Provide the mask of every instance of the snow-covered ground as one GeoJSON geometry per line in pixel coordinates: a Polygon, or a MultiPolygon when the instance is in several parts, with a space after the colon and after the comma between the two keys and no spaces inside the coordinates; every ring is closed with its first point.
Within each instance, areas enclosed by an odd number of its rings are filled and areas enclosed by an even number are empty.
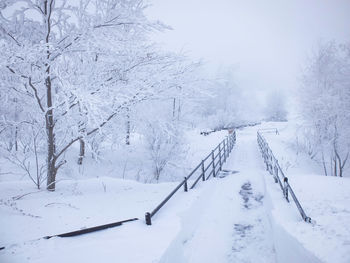
{"type": "MultiPolygon", "coordinates": [[[[71,179],[72,175],[60,175],[64,180],[59,180],[56,192],[50,193],[45,190],[38,191],[28,179],[15,173],[2,174],[0,182],[0,247],[7,246],[6,251],[0,251],[0,262],[23,262],[30,261],[47,262],[48,258],[52,256],[51,252],[41,247],[56,241],[44,240],[38,240],[38,238],[102,224],[138,217],[142,222],[128,223],[142,228],[147,233],[152,230],[145,227],[143,220],[145,212],[153,209],[178,183],[145,184],[134,181],[119,179],[123,176],[121,169],[110,160],[103,160],[98,164],[85,160],[85,180],[81,174],[77,174],[75,179],[71,179]]],[[[186,139],[189,143],[188,156],[185,171],[189,171],[194,166],[206,155],[227,135],[227,131],[213,133],[208,136],[201,136],[198,131],[192,131],[187,134],[186,139]]],[[[155,258],[160,257],[165,248],[148,253],[136,253],[134,259],[130,254],[130,250],[112,251],[113,253],[118,252],[118,257],[123,258],[123,262],[150,262],[155,258]],[[125,252],[124,257],[121,251],[125,252]]],[[[174,226],[173,231],[156,231],[158,235],[141,234],[152,239],[145,239],[145,244],[158,244],[159,240],[164,241],[164,246],[169,243],[178,230],[174,226]],[[165,236],[159,239],[159,235],[165,236]]],[[[133,243],[141,238],[129,230],[124,234],[130,238],[129,244],[124,236],[120,240],[120,247],[133,243]]],[[[186,209],[184,202],[191,201],[179,193],[175,198],[185,198],[177,204],[179,210],[186,209]]],[[[58,258],[67,256],[66,262],[70,262],[69,253],[59,253],[58,258]]],[[[94,262],[93,257],[86,256],[87,261],[94,262]]],[[[169,208],[178,201],[167,203],[169,208]]],[[[86,235],[94,240],[96,236],[86,235]]],[[[61,248],[66,250],[66,245],[61,248]]],[[[109,257],[105,256],[107,262],[109,257]]],[[[173,217],[170,212],[169,217],[173,217]]],[[[117,228],[119,233],[121,228],[117,228]]],[[[140,246],[144,245],[141,241],[140,246]]],[[[108,255],[106,251],[102,251],[108,255]]]]}
{"type": "MultiPolygon", "coordinates": [[[[144,213],[151,210],[175,187],[176,183],[144,184],[132,181],[107,177],[91,178],[83,180],[69,180],[61,182],[56,192],[50,193],[44,191],[30,194],[13,201],[12,197],[35,191],[27,181],[8,181],[0,182],[0,245],[7,245],[6,249],[0,251],[0,262],[158,262],[350,262],[350,234],[347,227],[350,222],[350,186],[348,178],[334,178],[317,175],[318,171],[316,165],[314,172],[309,172],[310,167],[305,167],[307,172],[294,174],[293,171],[304,171],[303,165],[307,163],[305,159],[294,162],[296,158],[287,141],[290,129],[282,129],[289,123],[265,123],[260,126],[247,128],[237,132],[237,143],[223,168],[228,171],[204,183],[200,182],[196,188],[187,193],[180,191],[152,218],[153,226],[147,226],[144,222],[144,213]],[[256,143],[256,131],[263,127],[275,127],[279,125],[280,135],[264,134],[278,159],[291,160],[288,168],[284,165],[286,174],[307,215],[316,221],[315,225],[304,223],[293,203],[286,203],[278,186],[266,171],[256,143]],[[36,239],[40,237],[135,217],[141,219],[122,226],[77,237],[68,238],[36,239]]],[[[191,150],[194,163],[205,155],[225,135],[221,133],[206,137],[193,135],[191,150]]]]}
{"type": "Polygon", "coordinates": [[[282,194],[278,186],[271,185],[273,178],[267,174],[266,183],[272,206],[271,211],[273,223],[277,225],[276,232],[281,231],[299,242],[298,246],[302,246],[323,262],[350,262],[350,230],[349,226],[350,222],[350,177],[345,177],[341,178],[337,177],[324,176],[322,166],[311,160],[305,153],[296,151],[295,146],[295,136],[296,126],[292,123],[264,123],[261,127],[273,127],[278,129],[279,133],[278,135],[272,132],[262,132],[268,143],[289,179],[289,182],[297,196],[307,215],[315,221],[314,225],[304,224],[293,202],[288,204],[280,198],[282,194]]]}
{"type": "Polygon", "coordinates": [[[194,202],[193,206],[181,216],[181,230],[162,258],[161,262],[259,262],[275,262],[275,254],[268,217],[265,211],[264,199],[265,191],[264,187],[263,166],[258,154],[255,139],[250,132],[243,131],[238,133],[237,144],[223,169],[229,172],[221,174],[224,178],[215,179],[199,187],[205,189],[199,199],[194,202]]]}

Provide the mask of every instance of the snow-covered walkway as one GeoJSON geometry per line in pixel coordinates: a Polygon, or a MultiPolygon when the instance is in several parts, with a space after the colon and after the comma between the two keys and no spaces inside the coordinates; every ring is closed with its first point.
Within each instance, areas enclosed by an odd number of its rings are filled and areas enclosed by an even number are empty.
{"type": "Polygon", "coordinates": [[[215,179],[206,185],[205,190],[198,199],[182,217],[182,224],[181,231],[163,256],[161,262],[251,262],[275,262],[274,248],[269,224],[264,205],[264,199],[265,189],[263,176],[266,175],[257,147],[255,130],[249,129],[239,133],[237,143],[223,169],[228,171],[220,174],[225,178],[215,179]]]}

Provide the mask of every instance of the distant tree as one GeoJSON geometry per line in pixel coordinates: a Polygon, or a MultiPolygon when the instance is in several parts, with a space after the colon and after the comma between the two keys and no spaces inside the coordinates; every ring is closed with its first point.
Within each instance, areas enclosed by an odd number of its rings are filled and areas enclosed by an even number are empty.
{"type": "Polygon", "coordinates": [[[276,90],[272,91],[270,91],[266,99],[264,112],[266,120],[273,121],[286,121],[287,119],[286,100],[284,96],[280,91],[276,90]]]}
{"type": "Polygon", "coordinates": [[[230,67],[228,68],[220,68],[217,74],[215,81],[211,81],[208,90],[209,97],[203,106],[203,113],[204,121],[208,128],[217,130],[221,129],[259,121],[261,118],[261,108],[260,103],[255,95],[250,92],[247,92],[244,88],[237,85],[234,74],[234,69],[230,67]]]}

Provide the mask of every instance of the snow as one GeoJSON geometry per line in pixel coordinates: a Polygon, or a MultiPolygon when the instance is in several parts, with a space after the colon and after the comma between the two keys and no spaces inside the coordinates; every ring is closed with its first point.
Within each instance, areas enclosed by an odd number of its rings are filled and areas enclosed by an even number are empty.
{"type": "MultiPolygon", "coordinates": [[[[316,223],[313,225],[306,224],[302,221],[297,209],[292,201],[289,205],[281,199],[282,194],[278,186],[272,186],[267,182],[267,188],[272,204],[272,215],[273,222],[281,228],[286,235],[293,238],[303,247],[313,255],[310,257],[316,257],[323,262],[350,262],[350,230],[348,226],[350,222],[350,177],[341,178],[337,177],[324,176],[321,166],[309,158],[306,154],[293,152],[294,147],[291,143],[295,134],[296,126],[292,123],[266,123],[261,126],[267,125],[278,128],[279,134],[270,133],[263,133],[269,145],[285,171],[286,176],[289,178],[289,182],[307,215],[311,217],[316,223]]],[[[267,174],[269,178],[265,179],[271,183],[274,179],[267,174]]]]}
{"type": "Polygon", "coordinates": [[[206,189],[200,197],[181,218],[182,227],[180,232],[170,246],[160,262],[274,262],[274,247],[270,239],[268,219],[264,211],[264,204],[263,200],[264,190],[262,176],[262,166],[256,156],[257,155],[255,142],[249,136],[246,141],[244,133],[239,133],[240,138],[225,166],[224,170],[232,171],[226,177],[212,180],[201,186],[206,189]],[[255,172],[260,169],[260,174],[255,172]]]}
{"type": "MultiPolygon", "coordinates": [[[[178,193],[167,203],[165,211],[169,210],[168,214],[161,209],[154,218],[155,221],[152,228],[146,227],[143,220],[145,212],[152,210],[179,183],[175,182],[154,184],[145,184],[130,180],[124,180],[113,177],[92,177],[93,174],[107,174],[118,177],[120,169],[110,173],[116,165],[107,160],[98,164],[87,161],[86,167],[91,168],[86,173],[87,178],[83,179],[81,175],[77,176],[78,180],[72,180],[70,175],[58,183],[57,190],[52,193],[36,190],[29,180],[13,181],[3,175],[0,184],[0,226],[0,245],[9,247],[4,251],[0,253],[0,259],[9,260],[13,262],[24,262],[28,260],[35,262],[47,262],[48,257],[56,256],[58,261],[63,260],[69,262],[74,258],[68,259],[70,254],[76,254],[75,242],[67,239],[55,238],[48,240],[37,240],[42,237],[127,219],[136,217],[141,218],[139,222],[128,223],[118,228],[100,232],[107,234],[116,231],[118,236],[111,234],[112,244],[119,244],[118,247],[127,249],[116,250],[112,253],[104,250],[100,251],[105,258],[112,258],[116,256],[130,262],[140,262],[141,258],[147,262],[152,262],[155,258],[159,258],[166,247],[179,230],[180,225],[177,217],[172,215],[181,211],[191,204],[192,199],[178,193]],[[126,248],[134,245],[136,238],[140,250],[145,249],[147,256],[143,253],[130,256],[130,250],[126,248]],[[55,246],[58,251],[52,251],[49,246],[55,246]],[[164,221],[158,222],[158,217],[164,217],[164,221]],[[165,246],[162,251],[159,241],[165,246]],[[146,244],[155,244],[150,249],[146,244]],[[17,200],[12,200],[23,195],[25,195],[17,200]],[[65,251],[69,248],[69,252],[65,251]]],[[[197,130],[187,133],[187,141],[191,142],[187,160],[189,164],[197,162],[213,148],[227,135],[227,131],[217,132],[207,136],[201,136],[197,130]]],[[[94,240],[99,243],[98,235],[105,239],[104,234],[82,236],[79,246],[83,243],[92,243],[95,247],[94,240]]],[[[92,255],[87,254],[86,261],[94,262],[92,255]]],[[[199,190],[196,194],[200,194],[199,190]]]]}
{"type": "MultiPolygon", "coordinates": [[[[350,233],[348,227],[350,220],[350,178],[338,178],[321,176],[318,165],[304,166],[307,162],[307,156],[297,155],[289,145],[292,139],[293,125],[288,123],[263,123],[262,125],[237,131],[237,143],[224,166],[220,176],[198,184],[196,188],[186,193],[181,190],[152,218],[152,226],[147,226],[144,222],[144,213],[152,210],[178,183],[168,182],[156,184],[146,184],[118,178],[104,177],[62,181],[54,194],[44,191],[36,192],[28,181],[13,181],[5,180],[0,182],[0,245],[7,245],[6,249],[0,251],[0,262],[160,262],[164,263],[179,262],[350,262],[350,233]],[[266,172],[256,141],[256,130],[268,127],[279,127],[279,135],[263,133],[278,159],[283,155],[285,173],[290,179],[290,183],[307,215],[317,222],[313,225],[306,223],[302,220],[293,202],[289,203],[285,201],[278,185],[274,183],[272,176],[266,172]],[[114,228],[71,238],[37,239],[43,236],[55,234],[136,217],[140,219],[114,228]],[[11,198],[29,192],[35,192],[22,197],[15,201],[11,198]],[[288,159],[290,164],[286,165],[288,159]]],[[[206,155],[210,148],[216,145],[225,134],[221,132],[207,137],[191,134],[190,161],[194,164],[206,155]]]]}

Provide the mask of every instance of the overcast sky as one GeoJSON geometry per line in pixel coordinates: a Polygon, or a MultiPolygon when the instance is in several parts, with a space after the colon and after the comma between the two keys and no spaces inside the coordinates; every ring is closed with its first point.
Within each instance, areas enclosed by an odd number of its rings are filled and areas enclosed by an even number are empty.
{"type": "Polygon", "coordinates": [[[187,50],[195,58],[203,58],[207,63],[207,68],[214,73],[219,65],[229,66],[234,64],[236,71],[237,84],[245,88],[258,89],[262,91],[268,89],[292,89],[297,83],[297,75],[307,55],[317,45],[318,41],[331,39],[341,41],[350,41],[350,0],[212,0],[149,0],[153,6],[147,11],[152,18],[157,18],[174,29],[157,35],[156,40],[163,43],[172,50],[187,50]]]}

